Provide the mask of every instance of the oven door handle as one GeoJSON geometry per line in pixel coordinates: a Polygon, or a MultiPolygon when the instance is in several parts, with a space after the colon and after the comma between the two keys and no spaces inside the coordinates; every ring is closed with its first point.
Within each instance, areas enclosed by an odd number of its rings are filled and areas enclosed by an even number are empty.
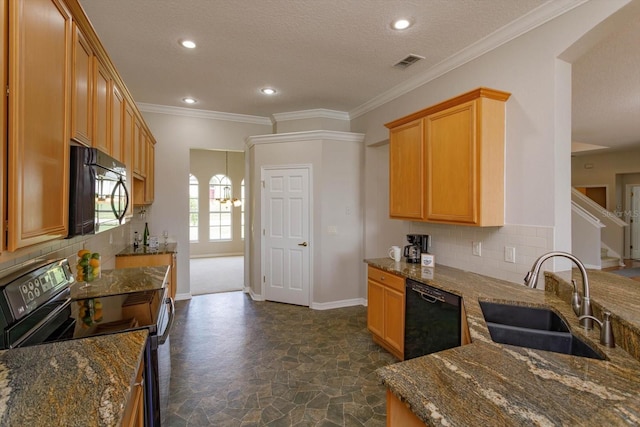
{"type": "Polygon", "coordinates": [[[442,297],[438,297],[431,295],[427,294],[416,289],[411,289],[414,291],[419,294],[420,294],[421,298],[427,302],[432,303],[432,304],[438,302],[445,302],[445,299],[442,297]]]}
{"type": "Polygon", "coordinates": [[[169,313],[169,318],[167,326],[164,331],[158,342],[159,346],[160,345],[164,344],[168,338],[170,331],[172,328],[175,318],[175,306],[173,298],[167,297],[165,300],[165,304],[168,304],[170,306],[169,313]]]}
{"type": "Polygon", "coordinates": [[[71,302],[71,298],[67,298],[60,306],[55,309],[44,318],[26,332],[22,337],[11,344],[8,348],[14,348],[18,347],[45,324],[49,322],[53,318],[58,315],[61,311],[65,309],[69,306],[71,302]]]}

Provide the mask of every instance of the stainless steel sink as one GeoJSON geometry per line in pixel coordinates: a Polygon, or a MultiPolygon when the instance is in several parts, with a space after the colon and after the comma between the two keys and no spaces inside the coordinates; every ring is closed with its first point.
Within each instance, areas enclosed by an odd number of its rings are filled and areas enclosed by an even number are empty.
{"type": "Polygon", "coordinates": [[[566,354],[603,360],[605,358],[583,341],[571,333],[569,328],[565,321],[553,311],[548,309],[487,302],[479,302],[492,340],[498,343],[566,354]]]}

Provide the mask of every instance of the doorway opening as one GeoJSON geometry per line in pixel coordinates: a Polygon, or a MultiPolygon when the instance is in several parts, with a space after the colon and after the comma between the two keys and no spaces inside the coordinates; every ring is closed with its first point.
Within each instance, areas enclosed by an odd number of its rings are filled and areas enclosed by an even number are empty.
{"type": "Polygon", "coordinates": [[[190,149],[189,199],[190,286],[191,295],[199,295],[219,292],[244,290],[245,202],[244,152],[237,151],[190,149]]]}
{"type": "Polygon", "coordinates": [[[574,187],[580,192],[585,195],[605,209],[607,209],[607,186],[584,186],[582,187],[574,187]]]}

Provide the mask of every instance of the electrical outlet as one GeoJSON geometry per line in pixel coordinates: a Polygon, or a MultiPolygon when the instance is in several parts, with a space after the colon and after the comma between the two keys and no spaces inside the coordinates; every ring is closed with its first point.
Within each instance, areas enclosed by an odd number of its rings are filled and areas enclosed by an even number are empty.
{"type": "Polygon", "coordinates": [[[511,247],[505,246],[505,250],[504,257],[505,262],[514,263],[515,263],[515,247],[511,247]]]}
{"type": "Polygon", "coordinates": [[[476,241],[472,242],[472,255],[477,256],[481,256],[481,242],[474,242],[476,241]]]}

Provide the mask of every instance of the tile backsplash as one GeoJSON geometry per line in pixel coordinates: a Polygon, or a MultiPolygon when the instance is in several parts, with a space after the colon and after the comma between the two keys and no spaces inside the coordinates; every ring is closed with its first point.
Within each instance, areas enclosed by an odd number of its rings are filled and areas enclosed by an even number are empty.
{"type": "Polygon", "coordinates": [[[0,277],[35,261],[49,259],[68,258],[71,264],[75,264],[77,251],[84,248],[101,254],[102,269],[111,269],[115,267],[115,255],[126,247],[131,241],[131,222],[116,228],[96,235],[86,236],[79,236],[68,239],[57,240],[36,245],[13,252],[3,252],[0,256],[0,277]]]}
{"type": "MultiPolygon", "coordinates": [[[[554,232],[553,227],[510,225],[499,227],[470,227],[412,222],[410,233],[431,235],[432,245],[429,251],[435,255],[436,263],[457,268],[516,283],[522,284],[524,277],[539,256],[552,250],[554,246],[554,232]],[[514,262],[505,261],[505,247],[514,248],[515,252],[514,262]],[[480,256],[474,255],[472,251],[473,242],[480,242],[480,256]]],[[[538,287],[542,289],[544,285],[544,280],[539,280],[538,287]]],[[[550,261],[548,270],[552,270],[550,261]]]]}

